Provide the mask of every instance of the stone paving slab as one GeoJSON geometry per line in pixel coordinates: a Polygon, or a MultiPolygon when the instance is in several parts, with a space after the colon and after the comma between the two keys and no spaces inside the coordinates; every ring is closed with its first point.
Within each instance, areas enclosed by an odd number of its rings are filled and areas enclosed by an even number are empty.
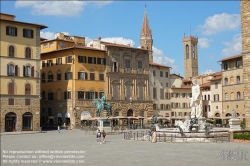
{"type": "MultiPolygon", "coordinates": [[[[74,166],[127,166],[161,166],[168,165],[181,166],[186,165],[199,166],[203,165],[210,166],[220,165],[221,166],[229,166],[233,165],[248,166],[250,161],[250,144],[229,142],[219,143],[153,143],[146,141],[123,140],[123,134],[115,135],[107,135],[107,141],[103,144],[97,144],[96,135],[85,135],[85,132],[80,130],[62,130],[60,134],[56,131],[52,131],[44,133],[12,135],[1,135],[1,166],[46,166],[69,166],[67,165],[74,166]],[[75,151],[82,152],[78,155],[86,157],[77,161],[83,161],[86,163],[76,164],[71,163],[65,164],[49,163],[19,164],[3,163],[4,160],[8,162],[15,160],[5,158],[12,155],[10,153],[11,150],[16,151],[23,151],[27,150],[35,152],[39,150],[46,151],[75,151]],[[234,160],[233,155],[230,156],[230,152],[243,152],[245,153],[234,160]]],[[[45,155],[47,154],[36,153],[31,154],[37,157],[32,160],[46,161],[54,161],[57,159],[39,159],[39,156],[45,155]]],[[[17,159],[17,154],[14,155],[16,160],[30,160],[32,159],[17,159]]],[[[71,153],[67,154],[72,156],[77,154],[71,153]]],[[[63,160],[71,159],[69,157],[63,160]]],[[[55,155],[51,153],[47,155],[55,155]]],[[[29,154],[22,154],[27,156],[29,154]]]]}

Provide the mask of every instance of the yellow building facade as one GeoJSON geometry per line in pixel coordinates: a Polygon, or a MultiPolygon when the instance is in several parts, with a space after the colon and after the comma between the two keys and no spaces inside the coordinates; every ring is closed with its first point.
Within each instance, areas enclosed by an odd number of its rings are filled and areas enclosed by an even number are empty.
{"type": "MultiPolygon", "coordinates": [[[[42,52],[41,57],[41,97],[42,95],[41,104],[41,123],[45,126],[52,126],[59,125],[74,126],[79,127],[81,123],[81,115],[88,113],[90,117],[95,117],[95,112],[96,110],[92,102],[93,99],[101,97],[105,90],[104,88],[105,84],[105,71],[106,73],[105,64],[106,64],[105,51],[97,49],[82,46],[73,38],[69,37],[68,39],[62,39],[58,38],[54,40],[46,40],[41,43],[41,48],[42,52]],[[43,48],[47,43],[48,47],[43,48]],[[55,48],[49,48],[53,46],[55,48]]],[[[80,36],[77,41],[81,41],[80,36]]]]}
{"type": "Polygon", "coordinates": [[[0,56],[1,68],[0,72],[1,92],[0,104],[1,120],[1,132],[24,131],[34,131],[40,129],[40,76],[40,30],[48,27],[44,25],[24,22],[16,21],[14,15],[0,13],[1,32],[1,47],[0,56]]]}

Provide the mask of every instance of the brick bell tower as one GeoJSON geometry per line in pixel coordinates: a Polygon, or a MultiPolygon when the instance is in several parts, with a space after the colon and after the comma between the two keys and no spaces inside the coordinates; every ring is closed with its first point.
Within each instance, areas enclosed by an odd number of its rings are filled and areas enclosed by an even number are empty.
{"type": "Polygon", "coordinates": [[[244,89],[244,100],[246,101],[245,110],[245,115],[246,129],[250,129],[250,88],[249,90],[250,84],[250,41],[250,1],[248,0],[242,0],[240,1],[241,15],[241,21],[242,39],[242,46],[243,64],[243,78],[245,86],[244,89]]]}
{"type": "Polygon", "coordinates": [[[190,36],[186,37],[183,37],[182,39],[184,50],[184,68],[185,78],[196,76],[198,75],[198,51],[197,47],[198,41],[198,37],[190,36]]]}
{"type": "Polygon", "coordinates": [[[149,51],[149,62],[153,62],[153,57],[152,44],[153,46],[152,32],[150,28],[148,19],[146,11],[146,5],[145,7],[144,14],[143,23],[140,35],[140,44],[141,48],[148,49],[149,51]]]}

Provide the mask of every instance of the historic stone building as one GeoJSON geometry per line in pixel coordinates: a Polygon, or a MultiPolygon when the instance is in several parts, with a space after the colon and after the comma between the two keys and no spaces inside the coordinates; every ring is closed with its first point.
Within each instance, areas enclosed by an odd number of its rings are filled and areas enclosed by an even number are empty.
{"type": "Polygon", "coordinates": [[[243,80],[245,84],[244,89],[244,97],[246,101],[245,109],[245,113],[246,125],[247,129],[250,129],[250,78],[250,54],[250,11],[249,13],[250,5],[250,1],[241,0],[240,2],[241,10],[241,19],[242,37],[242,46],[243,64],[243,80]]]}
{"type": "Polygon", "coordinates": [[[170,117],[171,112],[170,101],[170,71],[171,67],[166,66],[152,62],[150,62],[149,69],[149,76],[150,96],[150,100],[153,101],[154,104],[153,105],[154,115],[158,116],[159,115],[165,117],[170,117]]]}
{"type": "Polygon", "coordinates": [[[187,78],[195,76],[198,76],[198,45],[197,47],[198,41],[198,37],[190,36],[186,37],[185,37],[182,39],[184,51],[184,70],[185,74],[184,77],[187,78]]]}
{"type": "Polygon", "coordinates": [[[36,131],[40,129],[40,75],[40,30],[48,27],[44,25],[17,21],[16,21],[14,15],[0,13],[1,35],[1,39],[0,43],[1,47],[0,54],[1,68],[0,72],[1,92],[0,105],[1,121],[0,128],[1,132],[24,131],[36,131]]]}
{"type": "Polygon", "coordinates": [[[95,117],[96,111],[94,104],[92,103],[93,99],[101,97],[105,89],[105,81],[108,81],[105,77],[106,73],[106,64],[105,51],[100,49],[85,47],[85,38],[77,36],[69,36],[62,33],[57,33],[54,40],[43,40],[41,43],[41,86],[41,124],[47,126],[52,126],[55,124],[64,125],[64,124],[69,126],[72,124],[79,127],[84,117],[95,117]]]}
{"type": "Polygon", "coordinates": [[[231,116],[232,109],[234,109],[241,118],[245,116],[245,110],[244,89],[243,74],[243,70],[242,55],[238,55],[236,56],[229,57],[221,60],[218,62],[221,62],[222,74],[222,96],[223,94],[222,100],[223,104],[222,108],[223,118],[231,116]]]}

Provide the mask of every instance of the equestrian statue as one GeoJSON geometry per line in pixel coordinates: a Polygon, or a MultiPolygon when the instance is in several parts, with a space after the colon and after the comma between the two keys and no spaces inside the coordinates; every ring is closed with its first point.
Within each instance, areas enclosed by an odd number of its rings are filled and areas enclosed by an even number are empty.
{"type": "Polygon", "coordinates": [[[107,120],[111,114],[112,116],[112,107],[110,103],[106,102],[106,96],[103,94],[105,93],[103,93],[101,98],[97,98],[92,101],[96,108],[96,115],[97,117],[101,117],[101,112],[104,110],[108,111],[107,112],[107,120]]]}

